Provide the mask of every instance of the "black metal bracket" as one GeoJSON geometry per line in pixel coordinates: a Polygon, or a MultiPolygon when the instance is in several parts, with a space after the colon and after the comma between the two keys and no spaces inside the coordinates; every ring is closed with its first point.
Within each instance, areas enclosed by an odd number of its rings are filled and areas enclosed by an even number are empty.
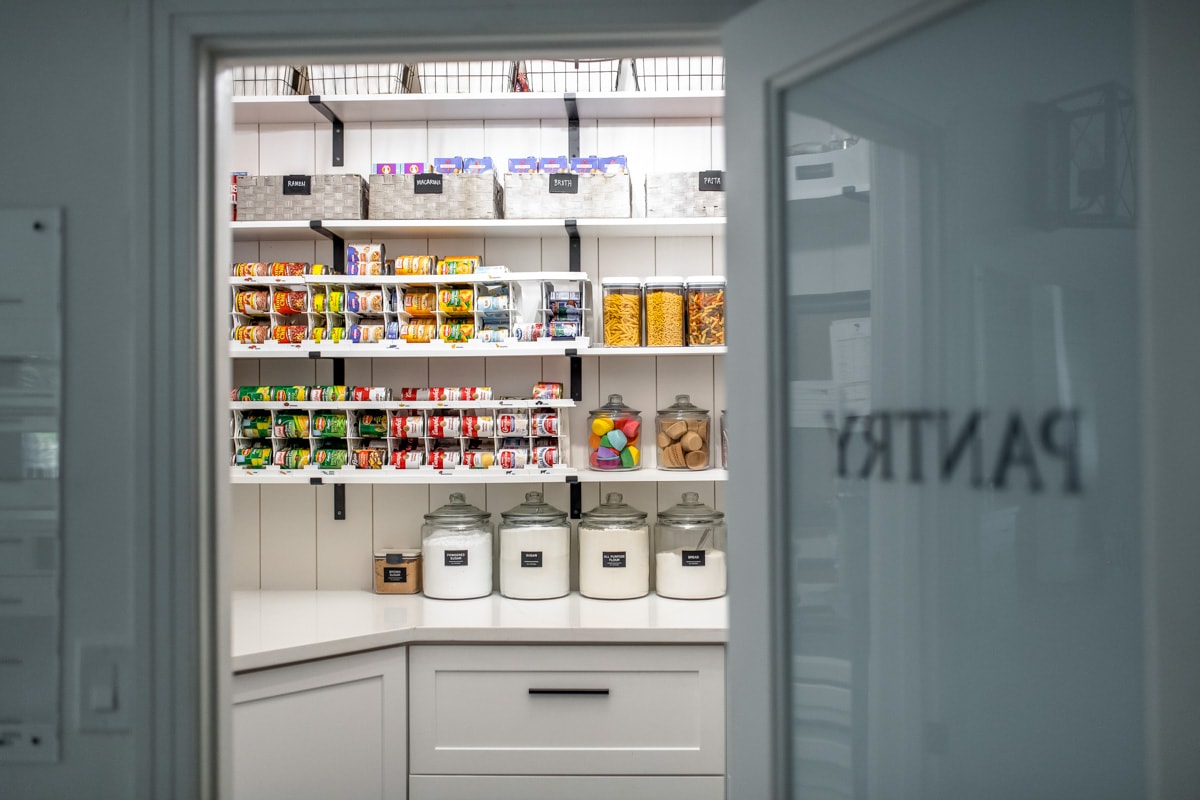
{"type": "Polygon", "coordinates": [[[578,158],[580,154],[580,142],[579,117],[575,93],[565,93],[564,98],[568,122],[568,146],[570,158],[578,158]]]}
{"type": "Polygon", "coordinates": [[[308,99],[310,104],[332,124],[332,166],[339,167],[344,166],[344,124],[340,119],[321,99],[320,95],[310,95],[308,99]]]}
{"type": "Polygon", "coordinates": [[[566,478],[569,487],[570,497],[570,518],[576,520],[581,519],[582,513],[582,485],[579,481],[578,476],[572,475],[566,478]]]}
{"type": "Polygon", "coordinates": [[[316,232],[328,238],[332,241],[333,249],[333,260],[332,269],[334,274],[340,275],[345,273],[345,242],[344,238],[326,228],[321,220],[309,220],[310,228],[316,232]]]}
{"type": "Polygon", "coordinates": [[[564,222],[567,234],[569,238],[569,271],[574,272],[581,272],[581,241],[576,219],[566,219],[564,222]]]}
{"type": "Polygon", "coordinates": [[[567,348],[564,353],[568,358],[569,362],[570,375],[569,382],[569,394],[571,399],[577,402],[582,400],[582,359],[576,348],[567,348]]]}
{"type": "Polygon", "coordinates": [[[860,191],[854,186],[844,186],[842,189],[842,195],[850,199],[862,202],[869,202],[869,193],[866,191],[860,191]]]}
{"type": "Polygon", "coordinates": [[[323,484],[323,478],[319,477],[310,477],[309,481],[310,485],[314,485],[314,486],[323,484]]]}
{"type": "Polygon", "coordinates": [[[345,359],[341,357],[332,358],[333,364],[333,385],[338,386],[342,386],[346,384],[345,375],[345,359]]]}
{"type": "Polygon", "coordinates": [[[345,491],[346,487],[343,483],[333,484],[334,516],[335,520],[342,521],[346,519],[346,495],[345,491]]]}

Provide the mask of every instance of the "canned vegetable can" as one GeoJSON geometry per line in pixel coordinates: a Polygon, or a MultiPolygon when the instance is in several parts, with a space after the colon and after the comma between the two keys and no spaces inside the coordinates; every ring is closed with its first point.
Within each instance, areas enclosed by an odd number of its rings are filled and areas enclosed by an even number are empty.
{"type": "Polygon", "coordinates": [[[321,413],[313,415],[312,426],[314,436],[322,438],[344,438],[347,434],[347,416],[343,413],[321,413]]]}
{"type": "Polygon", "coordinates": [[[348,453],[345,449],[337,448],[320,448],[313,453],[312,460],[314,464],[320,468],[331,469],[345,467],[349,459],[348,453]]]}
{"type": "Polygon", "coordinates": [[[365,438],[385,438],[388,434],[388,424],[386,414],[378,413],[367,413],[359,416],[358,421],[358,432],[360,437],[365,438]]]}

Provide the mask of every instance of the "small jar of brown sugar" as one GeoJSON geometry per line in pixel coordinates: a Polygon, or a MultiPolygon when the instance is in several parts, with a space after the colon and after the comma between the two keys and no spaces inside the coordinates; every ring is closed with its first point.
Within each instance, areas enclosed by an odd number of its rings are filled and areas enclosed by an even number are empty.
{"type": "Polygon", "coordinates": [[[420,551],[397,550],[384,550],[374,554],[374,588],[376,593],[397,594],[414,594],[421,592],[422,564],[422,556],[420,551]]]}

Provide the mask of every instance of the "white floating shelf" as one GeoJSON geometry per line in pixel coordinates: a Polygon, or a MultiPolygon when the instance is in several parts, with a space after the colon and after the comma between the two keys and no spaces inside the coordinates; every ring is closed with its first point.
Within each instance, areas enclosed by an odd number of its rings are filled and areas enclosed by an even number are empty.
{"type": "Polygon", "coordinates": [[[714,346],[656,347],[616,347],[592,346],[580,351],[579,355],[591,356],[706,356],[723,355],[727,353],[727,345],[714,346]]]}
{"type": "Polygon", "coordinates": [[[401,469],[386,467],[376,470],[367,470],[348,467],[334,470],[310,468],[287,470],[271,467],[260,469],[245,469],[232,467],[230,478],[232,483],[247,484],[310,484],[317,478],[321,484],[400,484],[449,485],[507,483],[567,483],[569,478],[578,474],[574,468],[560,467],[544,470],[534,468],[513,470],[456,468],[451,470],[436,470],[431,468],[401,469]]]}
{"type": "MultiPolygon", "coordinates": [[[[320,220],[324,228],[350,242],[375,239],[434,238],[541,238],[566,237],[567,233],[563,219],[502,219],[494,220],[320,220]]],[[[582,237],[637,237],[724,236],[727,222],[724,217],[695,217],[691,218],[641,218],[577,219],[577,230],[582,237]]],[[[312,227],[309,221],[229,222],[234,241],[258,241],[329,240],[312,227]]]]}
{"type": "Polygon", "coordinates": [[[230,356],[234,358],[433,358],[460,357],[560,357],[583,352],[588,349],[588,338],[571,341],[492,343],[470,342],[459,344],[441,342],[413,343],[393,341],[386,343],[320,343],[280,344],[274,342],[258,345],[230,342],[230,356]]]}
{"type": "Polygon", "coordinates": [[[666,470],[654,468],[644,468],[628,471],[605,471],[586,469],[579,470],[578,479],[581,483],[638,482],[724,482],[728,480],[729,471],[724,469],[690,470],[666,470]]]}
{"type": "Polygon", "coordinates": [[[316,274],[296,276],[229,276],[230,286],[286,285],[291,286],[311,285],[384,286],[431,286],[447,284],[484,284],[543,281],[588,281],[588,274],[581,272],[507,272],[499,274],[484,274],[478,273],[454,275],[356,275],[316,274]]]}
{"type": "Polygon", "coordinates": [[[576,407],[576,401],[568,399],[506,399],[500,400],[457,401],[298,401],[230,401],[230,410],[251,411],[360,410],[367,411],[390,410],[448,410],[509,409],[570,408],[576,407]]]}

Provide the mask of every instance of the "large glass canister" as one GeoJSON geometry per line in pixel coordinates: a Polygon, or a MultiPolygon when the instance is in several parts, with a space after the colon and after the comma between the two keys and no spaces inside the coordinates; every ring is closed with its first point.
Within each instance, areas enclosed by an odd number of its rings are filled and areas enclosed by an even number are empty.
{"type": "Polygon", "coordinates": [[[646,513],[625,504],[621,493],[610,493],[598,507],[583,513],[579,528],[579,592],[586,597],[604,599],[630,599],[645,596],[649,591],[649,561],[650,539],[646,513]]]}
{"type": "Polygon", "coordinates": [[[656,416],[656,442],[658,450],[658,465],[660,469],[677,470],[704,470],[710,466],[710,436],[711,422],[709,412],[694,405],[688,395],[677,395],[675,403],[668,407],[659,410],[656,416]]]}
{"type": "Polygon", "coordinates": [[[658,276],[644,280],[643,294],[645,325],[646,346],[664,346],[679,347],[685,345],[684,278],[678,277],[658,276]]]}
{"type": "Polygon", "coordinates": [[[694,492],[684,492],[680,503],[659,512],[655,528],[656,556],[655,564],[656,592],[660,596],[681,599],[703,599],[724,596],[727,583],[726,548],[727,530],[723,513],[700,502],[698,494],[694,492]]]}
{"type": "Polygon", "coordinates": [[[640,437],[641,419],[640,412],[625,405],[620,394],[611,394],[605,404],[589,413],[589,463],[592,469],[609,471],[632,470],[641,467],[641,454],[640,437]]]}
{"type": "Polygon", "coordinates": [[[500,592],[505,597],[521,599],[547,599],[568,595],[570,584],[570,527],[567,513],[545,502],[541,491],[531,491],[526,494],[524,502],[507,511],[501,512],[502,521],[499,526],[500,548],[500,592]]]}
{"type": "Polygon", "coordinates": [[[641,281],[637,278],[601,278],[604,345],[611,347],[636,347],[641,345],[641,330],[642,308],[641,281]]]}
{"type": "Polygon", "coordinates": [[[687,344],[691,346],[725,345],[725,294],[726,280],[724,276],[700,276],[688,278],[686,284],[686,294],[687,344]]]}
{"type": "Polygon", "coordinates": [[[467,503],[463,493],[451,493],[448,503],[424,515],[425,522],[422,528],[423,579],[425,596],[441,599],[465,599],[486,596],[492,592],[492,532],[490,513],[467,503]]]}

